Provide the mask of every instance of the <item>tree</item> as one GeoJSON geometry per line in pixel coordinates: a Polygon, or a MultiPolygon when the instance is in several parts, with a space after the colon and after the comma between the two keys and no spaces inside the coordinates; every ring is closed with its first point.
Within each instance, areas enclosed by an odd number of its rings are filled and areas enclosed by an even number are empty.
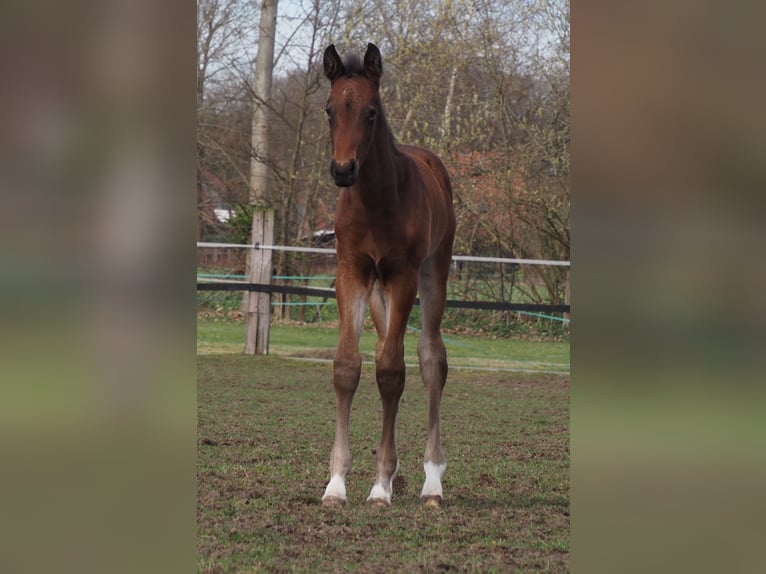
{"type": "MultiPolygon", "coordinates": [[[[274,151],[267,160],[271,187],[262,202],[276,211],[276,236],[279,243],[296,244],[311,236],[313,230],[331,225],[337,191],[327,175],[329,140],[323,110],[327,87],[320,71],[318,54],[331,42],[343,50],[359,51],[371,40],[381,47],[384,55],[383,95],[393,132],[399,141],[431,148],[442,156],[452,174],[458,229],[455,253],[547,259],[569,259],[569,4],[567,0],[419,0],[335,0],[328,2],[313,0],[279,18],[291,26],[277,35],[275,63],[279,61],[270,107],[273,121],[267,134],[274,151]]],[[[252,55],[240,45],[253,45],[252,6],[240,0],[209,0],[201,3],[198,55],[203,87],[199,117],[200,164],[221,180],[226,203],[247,203],[248,159],[258,155],[249,142],[253,85],[247,73],[252,55]]],[[[559,301],[565,297],[566,271],[558,266],[525,270],[523,287],[534,301],[559,301]]],[[[278,273],[307,273],[310,261],[284,254],[275,259],[278,273]]]]}
{"type": "Polygon", "coordinates": [[[197,35],[197,84],[197,189],[200,217],[198,221],[198,238],[222,232],[212,210],[220,204],[235,205],[240,192],[247,189],[247,153],[249,133],[245,119],[249,114],[244,107],[243,91],[237,80],[237,70],[248,62],[249,54],[241,49],[252,35],[253,12],[251,3],[241,0],[200,0],[198,4],[197,35]]]}

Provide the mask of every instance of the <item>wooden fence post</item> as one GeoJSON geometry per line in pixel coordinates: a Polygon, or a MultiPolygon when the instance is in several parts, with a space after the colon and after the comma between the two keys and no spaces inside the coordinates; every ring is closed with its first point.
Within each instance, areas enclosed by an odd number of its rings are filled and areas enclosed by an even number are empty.
{"type": "MultiPolygon", "coordinates": [[[[246,316],[247,323],[244,353],[249,355],[258,354],[268,355],[271,308],[271,294],[249,291],[248,296],[246,316]]],[[[272,251],[268,249],[252,249],[249,258],[250,264],[249,277],[250,283],[271,284],[272,270],[272,251]]],[[[270,209],[254,210],[251,243],[255,245],[273,245],[274,227],[274,210],[270,209]]]]}
{"type": "MultiPolygon", "coordinates": [[[[278,0],[262,0],[260,14],[258,47],[253,86],[253,107],[251,141],[250,204],[254,207],[251,240],[254,245],[273,245],[274,227],[274,210],[265,208],[268,202],[270,142],[269,138],[270,110],[278,0]]],[[[248,292],[246,340],[244,354],[268,354],[271,298],[269,293],[248,292]]],[[[270,284],[272,269],[272,250],[253,249],[250,258],[250,282],[270,284]]]]}

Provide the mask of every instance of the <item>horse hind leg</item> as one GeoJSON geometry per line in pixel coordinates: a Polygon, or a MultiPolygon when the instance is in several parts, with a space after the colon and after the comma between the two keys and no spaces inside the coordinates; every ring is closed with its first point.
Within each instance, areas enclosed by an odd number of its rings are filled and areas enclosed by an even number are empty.
{"type": "Polygon", "coordinates": [[[447,364],[446,349],[440,333],[441,320],[446,300],[446,289],[443,282],[434,280],[433,275],[421,274],[421,308],[423,324],[421,337],[418,346],[418,354],[421,374],[427,393],[429,406],[428,425],[428,436],[424,459],[424,467],[425,479],[421,493],[421,499],[424,504],[437,507],[441,505],[443,494],[441,479],[446,468],[446,462],[441,443],[440,432],[440,409],[442,393],[446,381],[448,368],[447,364]]]}
{"type": "Polygon", "coordinates": [[[383,288],[378,279],[373,285],[370,295],[369,303],[370,311],[377,334],[376,353],[375,357],[377,361],[381,355],[386,337],[388,326],[388,320],[387,305],[383,288]]]}
{"type": "Polygon", "coordinates": [[[443,498],[441,479],[446,468],[446,462],[441,443],[440,432],[440,407],[442,391],[446,381],[447,369],[446,350],[440,336],[430,338],[424,335],[421,339],[418,348],[418,353],[422,376],[426,389],[429,404],[428,427],[428,436],[424,459],[424,467],[425,479],[420,497],[425,504],[433,506],[439,506],[443,498]]]}

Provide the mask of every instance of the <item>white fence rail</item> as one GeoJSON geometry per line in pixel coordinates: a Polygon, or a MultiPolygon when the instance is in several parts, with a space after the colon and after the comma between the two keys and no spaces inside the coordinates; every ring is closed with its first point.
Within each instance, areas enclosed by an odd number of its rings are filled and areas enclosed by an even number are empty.
{"type": "MultiPolygon", "coordinates": [[[[214,243],[212,242],[197,242],[197,248],[227,248],[260,249],[278,251],[285,251],[311,253],[335,254],[337,250],[330,248],[296,247],[291,246],[248,244],[214,243]]],[[[537,265],[560,266],[571,267],[570,261],[527,259],[490,257],[486,257],[459,255],[453,255],[453,261],[481,262],[486,263],[501,263],[525,265],[537,265]]]]}

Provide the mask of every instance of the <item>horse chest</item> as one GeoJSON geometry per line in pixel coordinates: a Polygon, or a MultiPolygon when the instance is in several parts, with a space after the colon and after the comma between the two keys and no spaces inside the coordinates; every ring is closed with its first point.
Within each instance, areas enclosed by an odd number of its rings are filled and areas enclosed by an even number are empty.
{"type": "MultiPolygon", "coordinates": [[[[380,261],[384,259],[411,259],[414,254],[417,260],[417,253],[429,243],[423,240],[419,230],[417,222],[368,218],[364,217],[344,224],[336,221],[336,235],[340,243],[357,252],[362,252],[369,256],[373,261],[380,261]]],[[[426,223],[420,222],[420,228],[426,223]]]]}

